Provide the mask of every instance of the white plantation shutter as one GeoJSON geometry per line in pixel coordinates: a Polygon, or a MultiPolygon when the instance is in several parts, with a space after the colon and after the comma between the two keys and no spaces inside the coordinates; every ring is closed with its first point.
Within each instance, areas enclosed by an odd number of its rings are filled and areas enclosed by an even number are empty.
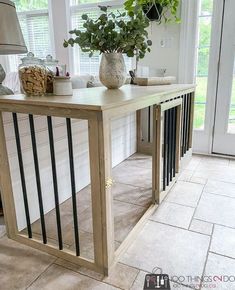
{"type": "MultiPolygon", "coordinates": [[[[36,10],[21,12],[17,12],[22,31],[28,51],[33,52],[35,56],[41,58],[45,58],[47,54],[52,54],[52,48],[50,31],[49,26],[49,17],[47,8],[42,10],[36,10]]],[[[25,55],[10,55],[9,58],[9,63],[10,71],[15,71],[18,69],[18,65],[21,63],[20,59],[25,55]]],[[[16,7],[17,9],[17,4],[16,7]]]]}
{"type": "MultiPolygon", "coordinates": [[[[100,15],[100,10],[97,6],[99,1],[95,0],[70,0],[71,10],[70,8],[71,16],[71,29],[83,29],[84,20],[81,18],[84,13],[89,15],[91,18],[95,19],[100,15]]],[[[99,65],[101,57],[98,52],[94,54],[90,59],[89,53],[85,53],[80,50],[78,45],[75,45],[72,50],[73,55],[73,59],[74,73],[77,74],[86,74],[99,75],[99,65]]],[[[124,59],[126,64],[127,70],[128,72],[132,67],[132,59],[124,55],[124,59]]],[[[116,1],[108,1],[110,6],[116,6],[111,10],[118,10],[122,11],[121,2],[118,6],[116,1]]]]}

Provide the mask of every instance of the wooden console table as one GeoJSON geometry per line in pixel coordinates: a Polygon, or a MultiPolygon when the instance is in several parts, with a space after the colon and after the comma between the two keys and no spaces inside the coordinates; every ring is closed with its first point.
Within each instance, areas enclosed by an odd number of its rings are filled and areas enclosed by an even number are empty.
{"type": "Polygon", "coordinates": [[[3,205],[8,237],[20,242],[91,269],[108,275],[110,269],[133,239],[146,219],[162,200],[175,181],[185,158],[191,154],[194,95],[194,85],[174,85],[143,87],[126,85],[119,90],[109,90],[101,88],[74,90],[73,96],[28,97],[21,95],[0,96],[0,181],[3,205]],[[114,239],[114,226],[112,204],[112,178],[110,125],[112,118],[125,114],[136,111],[137,129],[137,151],[152,154],[152,204],[145,213],[118,249],[115,252],[114,239]],[[71,129],[71,119],[88,120],[88,132],[90,163],[94,250],[94,261],[87,259],[80,255],[78,222],[77,218],[76,197],[73,150],[73,133],[71,129]],[[73,205],[75,252],[62,246],[60,207],[57,173],[57,167],[54,144],[53,129],[53,117],[65,117],[67,131],[71,186],[71,193],[73,205]],[[40,168],[38,160],[37,140],[34,125],[34,119],[36,115],[45,117],[48,129],[50,159],[56,214],[56,224],[58,236],[58,247],[48,244],[47,240],[44,216],[43,197],[40,176],[40,168]],[[23,158],[21,137],[18,124],[18,113],[25,114],[29,121],[32,146],[32,163],[35,169],[35,178],[37,185],[37,200],[40,216],[42,235],[42,241],[32,236],[27,188],[23,158]],[[14,197],[4,127],[3,116],[4,112],[11,112],[12,116],[20,173],[25,213],[26,233],[22,233],[18,228],[16,216],[17,203],[14,197]],[[147,108],[151,114],[148,118],[149,136],[148,140],[144,140],[142,134],[142,110],[147,108]]]}

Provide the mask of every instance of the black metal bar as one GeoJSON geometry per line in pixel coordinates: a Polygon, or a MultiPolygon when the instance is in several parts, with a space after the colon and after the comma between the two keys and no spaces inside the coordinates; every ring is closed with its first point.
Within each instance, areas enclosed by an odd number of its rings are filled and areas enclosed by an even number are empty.
{"type": "Polygon", "coordinates": [[[75,181],[74,164],[73,145],[72,133],[71,122],[70,118],[66,118],[67,129],[68,139],[69,158],[70,164],[70,171],[71,183],[72,199],[73,211],[74,227],[75,245],[76,251],[76,255],[79,256],[80,254],[79,237],[78,222],[77,213],[76,194],[76,185],[75,181]]]}
{"type": "Polygon", "coordinates": [[[173,109],[173,158],[172,162],[173,170],[173,177],[175,177],[176,169],[176,130],[177,130],[176,126],[177,118],[177,109],[175,106],[173,109]]]}
{"type": "Polygon", "coordinates": [[[34,163],[36,180],[38,196],[39,207],[41,224],[42,235],[43,239],[43,243],[46,244],[47,242],[46,228],[45,225],[44,212],[43,203],[41,186],[40,175],[39,164],[38,159],[37,148],[35,132],[33,115],[29,114],[29,119],[31,135],[32,147],[33,151],[34,163]]]}
{"type": "Polygon", "coordinates": [[[169,178],[171,182],[172,180],[172,120],[173,122],[172,117],[172,111],[173,109],[172,108],[170,109],[169,110],[170,119],[169,124],[170,122],[169,127],[169,132],[170,130],[169,134],[170,138],[169,139],[169,152],[170,150],[169,158],[170,156],[169,163],[169,173],[170,177],[169,178]]]}
{"type": "Polygon", "coordinates": [[[166,188],[166,162],[167,158],[166,154],[167,150],[167,113],[165,110],[164,115],[164,137],[163,154],[163,192],[166,188]]]}
{"type": "Polygon", "coordinates": [[[31,226],[29,209],[28,202],[26,184],[25,180],[24,167],[22,155],[21,144],[19,131],[17,115],[16,113],[12,113],[13,117],[14,128],[16,140],[16,144],[18,156],[19,167],[20,171],[21,181],[23,196],[24,204],[26,219],[28,235],[29,238],[32,238],[32,231],[31,226]]]}
{"type": "Polygon", "coordinates": [[[190,92],[188,102],[189,102],[188,117],[188,123],[189,121],[188,125],[188,129],[187,140],[187,150],[189,150],[190,133],[191,128],[190,127],[191,124],[190,123],[191,116],[192,100],[192,95],[190,92]]]}
{"type": "Polygon", "coordinates": [[[148,110],[148,141],[150,144],[151,138],[151,108],[149,105],[148,110]]]}
{"type": "Polygon", "coordinates": [[[180,150],[181,151],[180,154],[182,158],[184,154],[183,151],[183,143],[184,137],[183,139],[184,125],[184,103],[185,97],[183,94],[182,99],[182,104],[181,119],[181,135],[180,150]]]}
{"type": "Polygon", "coordinates": [[[170,114],[168,109],[167,111],[167,117],[168,115],[167,120],[168,118],[167,127],[167,174],[166,172],[167,180],[167,185],[169,185],[169,180],[170,174],[169,176],[170,168],[170,147],[169,149],[170,145],[169,147],[170,139],[170,114]]]}
{"type": "Polygon", "coordinates": [[[185,117],[185,126],[184,141],[184,155],[187,151],[187,142],[188,126],[189,125],[188,118],[188,95],[186,95],[186,102],[185,117]]]}
{"type": "Polygon", "coordinates": [[[171,136],[172,134],[171,150],[171,180],[173,177],[173,171],[174,155],[174,121],[175,123],[174,116],[174,109],[175,109],[173,106],[172,111],[172,116],[171,121],[172,119],[171,125],[172,123],[171,129],[172,127],[171,132],[172,132],[171,136]]]}
{"type": "Polygon", "coordinates": [[[187,103],[187,95],[184,95],[184,102],[183,100],[184,104],[183,117],[183,129],[182,127],[183,133],[183,146],[182,151],[183,149],[182,156],[184,156],[185,152],[185,140],[186,124],[186,119],[187,103]]]}
{"type": "Polygon", "coordinates": [[[57,178],[56,163],[55,158],[54,141],[52,124],[52,120],[51,116],[47,116],[48,128],[49,137],[50,149],[51,158],[52,172],[53,180],[54,192],[55,206],[56,210],[57,230],[59,246],[60,251],[61,250],[63,249],[62,234],[61,226],[60,211],[59,204],[58,187],[57,178]]]}

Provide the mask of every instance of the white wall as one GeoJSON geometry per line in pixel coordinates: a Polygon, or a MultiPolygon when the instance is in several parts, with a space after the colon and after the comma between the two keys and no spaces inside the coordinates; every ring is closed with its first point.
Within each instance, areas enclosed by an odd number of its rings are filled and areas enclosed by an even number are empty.
{"type": "Polygon", "coordinates": [[[154,69],[165,68],[167,69],[167,75],[170,75],[178,77],[179,50],[180,26],[180,24],[166,24],[168,25],[163,24],[159,25],[153,22],[149,28],[149,39],[151,39],[153,43],[150,53],[147,53],[144,59],[140,61],[140,65],[147,66],[154,69]]]}

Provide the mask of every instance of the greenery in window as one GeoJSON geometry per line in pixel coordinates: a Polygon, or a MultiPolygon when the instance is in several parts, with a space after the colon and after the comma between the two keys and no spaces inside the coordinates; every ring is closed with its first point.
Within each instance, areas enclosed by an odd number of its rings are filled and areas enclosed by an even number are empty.
{"type": "Polygon", "coordinates": [[[179,24],[180,20],[177,15],[178,13],[178,9],[180,2],[180,0],[127,0],[123,3],[126,10],[127,10],[129,15],[131,15],[137,11],[144,12],[149,19],[152,20],[156,20],[159,24],[163,20],[165,23],[169,22],[174,21],[179,24]]]}
{"type": "Polygon", "coordinates": [[[139,58],[144,58],[146,52],[150,52],[150,47],[152,43],[148,38],[148,33],[146,29],[149,25],[148,19],[141,13],[137,11],[128,17],[126,12],[110,12],[107,6],[99,6],[102,13],[97,19],[91,19],[87,14],[83,14],[82,18],[84,21],[83,26],[84,30],[75,29],[69,32],[74,36],[69,39],[64,41],[64,47],[73,46],[77,43],[83,52],[88,52],[90,57],[97,51],[101,53],[110,53],[114,52],[127,54],[127,56],[132,57],[135,55],[139,58]]]}
{"type": "Polygon", "coordinates": [[[27,11],[43,9],[48,9],[48,0],[11,0],[15,3],[17,11],[27,11]]]}

